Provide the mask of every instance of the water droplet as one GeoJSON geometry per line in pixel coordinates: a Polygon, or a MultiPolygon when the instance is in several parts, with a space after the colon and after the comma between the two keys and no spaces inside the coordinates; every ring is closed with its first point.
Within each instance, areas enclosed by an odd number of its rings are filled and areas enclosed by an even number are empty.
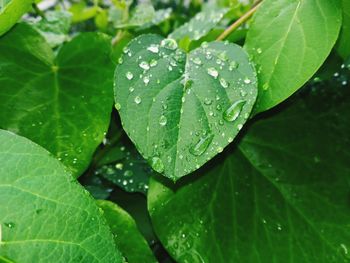
{"type": "Polygon", "coordinates": [[[144,81],[145,85],[148,85],[149,81],[150,83],[150,78],[148,76],[144,76],[143,79],[143,83],[144,81]]]}
{"type": "Polygon", "coordinates": [[[239,64],[235,61],[231,61],[233,62],[230,62],[229,69],[231,71],[238,68],[239,64]]]}
{"type": "Polygon", "coordinates": [[[164,165],[161,159],[160,158],[155,156],[156,157],[152,157],[151,162],[151,166],[156,172],[161,173],[164,171],[164,165]]]}
{"type": "Polygon", "coordinates": [[[123,169],[123,163],[118,163],[115,165],[116,169],[121,170],[123,169]]]}
{"type": "Polygon", "coordinates": [[[115,106],[116,110],[120,110],[121,108],[121,104],[119,103],[115,103],[115,106]]]}
{"type": "Polygon", "coordinates": [[[244,105],[245,105],[246,101],[244,100],[239,100],[231,105],[228,109],[224,111],[223,116],[223,118],[227,121],[232,122],[236,120],[239,116],[244,105]]]}
{"type": "Polygon", "coordinates": [[[150,61],[150,66],[153,67],[154,67],[158,64],[157,60],[153,59],[150,61]]]}
{"type": "Polygon", "coordinates": [[[215,68],[211,67],[212,68],[208,68],[207,71],[208,74],[216,79],[217,78],[219,74],[217,70],[215,68]]]}
{"type": "Polygon", "coordinates": [[[199,57],[195,57],[193,60],[193,63],[197,65],[201,65],[202,63],[201,59],[199,57]]]}
{"type": "Polygon", "coordinates": [[[201,137],[197,143],[189,149],[190,153],[196,156],[199,156],[203,154],[207,149],[212,141],[215,135],[209,134],[208,135],[201,137]]]}
{"type": "Polygon", "coordinates": [[[138,96],[137,95],[134,99],[134,101],[136,104],[140,104],[141,102],[141,98],[138,96]]]}
{"type": "Polygon", "coordinates": [[[158,53],[159,51],[158,45],[155,45],[153,44],[147,48],[147,50],[153,53],[158,53]]]}
{"type": "Polygon", "coordinates": [[[269,88],[269,83],[267,82],[263,84],[263,90],[268,90],[269,88]]]}
{"type": "Polygon", "coordinates": [[[229,85],[229,84],[224,78],[220,78],[220,83],[223,88],[227,88],[229,85]]]}
{"type": "Polygon", "coordinates": [[[142,69],[147,70],[149,70],[150,66],[148,62],[144,61],[142,61],[139,65],[142,69]]]}
{"type": "Polygon", "coordinates": [[[212,100],[209,98],[205,98],[204,100],[204,104],[207,105],[211,105],[212,104],[212,100]]]}
{"type": "Polygon", "coordinates": [[[126,78],[129,80],[133,79],[133,74],[131,72],[127,72],[126,74],[126,78]]]}
{"type": "Polygon", "coordinates": [[[246,77],[244,80],[245,85],[246,84],[250,84],[251,82],[251,80],[250,79],[246,77]]]}
{"type": "Polygon", "coordinates": [[[5,226],[9,228],[14,228],[15,226],[15,224],[11,222],[7,222],[9,223],[4,223],[5,226]]]}
{"type": "Polygon", "coordinates": [[[168,49],[173,50],[177,49],[177,44],[175,40],[173,39],[168,38],[161,41],[161,46],[168,49]]]}
{"type": "Polygon", "coordinates": [[[129,170],[126,170],[123,175],[125,176],[123,177],[129,177],[133,176],[133,171],[129,170]]]}
{"type": "Polygon", "coordinates": [[[257,48],[256,50],[258,54],[261,54],[262,53],[262,49],[261,48],[257,48]]]}
{"type": "Polygon", "coordinates": [[[160,115],[159,123],[161,126],[165,126],[167,123],[167,119],[163,114],[161,117],[160,115]]]}

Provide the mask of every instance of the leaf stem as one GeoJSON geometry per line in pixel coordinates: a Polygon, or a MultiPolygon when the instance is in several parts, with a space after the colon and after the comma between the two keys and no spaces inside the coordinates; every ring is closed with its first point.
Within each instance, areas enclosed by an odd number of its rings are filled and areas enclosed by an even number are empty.
{"type": "Polygon", "coordinates": [[[38,8],[40,7],[37,6],[37,4],[33,3],[32,6],[36,14],[43,18],[44,19],[46,19],[44,12],[38,8]]]}
{"type": "Polygon", "coordinates": [[[246,21],[254,14],[261,4],[262,2],[262,0],[258,0],[255,5],[247,12],[232,24],[221,34],[220,34],[216,40],[216,41],[220,41],[223,40],[230,34],[235,30],[242,24],[246,21]]]}

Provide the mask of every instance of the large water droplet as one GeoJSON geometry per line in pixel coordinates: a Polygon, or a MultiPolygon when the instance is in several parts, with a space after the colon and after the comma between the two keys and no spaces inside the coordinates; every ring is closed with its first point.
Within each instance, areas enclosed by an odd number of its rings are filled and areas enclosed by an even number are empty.
{"type": "Polygon", "coordinates": [[[246,102],[245,100],[239,100],[231,105],[230,107],[225,110],[223,114],[223,118],[227,121],[232,122],[234,121],[238,118],[240,114],[242,109],[246,102]]]}
{"type": "Polygon", "coordinates": [[[164,171],[164,165],[161,159],[160,158],[155,156],[156,157],[152,157],[151,162],[151,166],[156,172],[161,173],[164,171]]]}
{"type": "Polygon", "coordinates": [[[142,61],[139,65],[142,69],[147,70],[151,67],[150,66],[148,62],[144,61],[142,61]]]}
{"type": "Polygon", "coordinates": [[[158,45],[155,45],[153,44],[147,48],[147,50],[153,53],[158,53],[159,51],[158,45]]]}
{"type": "Polygon", "coordinates": [[[200,138],[198,142],[189,149],[190,153],[196,156],[200,156],[201,155],[206,151],[213,139],[214,135],[211,134],[207,134],[207,135],[200,138]]]}

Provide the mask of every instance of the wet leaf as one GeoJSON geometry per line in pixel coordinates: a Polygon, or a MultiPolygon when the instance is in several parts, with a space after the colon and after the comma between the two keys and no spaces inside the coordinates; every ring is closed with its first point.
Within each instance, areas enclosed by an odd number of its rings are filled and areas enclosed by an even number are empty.
{"type": "Polygon", "coordinates": [[[60,49],[56,57],[48,44],[39,33],[26,24],[20,24],[0,39],[0,127],[27,137],[49,150],[78,176],[86,169],[96,148],[101,142],[108,127],[112,105],[112,91],[113,65],[109,57],[110,53],[110,39],[102,34],[94,33],[80,34],[60,49]]]}
{"type": "Polygon", "coordinates": [[[207,166],[176,186],[157,180],[151,180],[149,192],[149,209],[156,233],[176,262],[267,262],[317,262],[328,263],[349,262],[350,234],[349,222],[350,218],[349,193],[350,186],[349,173],[350,127],[349,123],[350,105],[349,92],[343,93],[338,88],[328,93],[316,86],[317,90],[304,94],[309,99],[293,101],[288,107],[269,117],[260,118],[250,126],[240,142],[220,157],[215,164],[207,166]]]}
{"type": "Polygon", "coordinates": [[[112,202],[104,200],[98,200],[97,203],[99,207],[103,209],[105,218],[106,218],[111,230],[114,235],[114,239],[118,247],[122,253],[129,263],[148,263],[152,262],[153,263],[157,262],[145,239],[139,231],[135,221],[129,214],[117,205],[112,202]]]}
{"type": "Polygon", "coordinates": [[[135,39],[124,49],[124,53],[116,70],[115,87],[115,106],[120,114],[124,129],[144,158],[148,160],[154,170],[174,180],[179,178],[197,169],[221,151],[232,141],[248,118],[256,98],[257,86],[254,67],[250,63],[246,54],[240,47],[234,44],[218,42],[203,45],[187,55],[177,48],[176,42],[171,39],[165,39],[156,35],[144,35],[135,39]]]}
{"type": "Polygon", "coordinates": [[[305,84],[306,81],[310,79],[327,58],[331,51],[337,39],[341,24],[341,9],[340,0],[264,0],[254,17],[254,20],[247,35],[245,47],[252,59],[256,64],[258,74],[259,86],[259,94],[255,108],[255,113],[261,112],[273,107],[286,99],[305,84]]]}
{"type": "Polygon", "coordinates": [[[6,131],[0,130],[0,189],[0,218],[2,235],[0,250],[0,260],[4,263],[3,258],[11,259],[9,261],[28,263],[41,262],[123,262],[121,255],[117,250],[112,236],[105,220],[92,197],[86,192],[55,158],[42,148],[27,139],[6,131]]]}

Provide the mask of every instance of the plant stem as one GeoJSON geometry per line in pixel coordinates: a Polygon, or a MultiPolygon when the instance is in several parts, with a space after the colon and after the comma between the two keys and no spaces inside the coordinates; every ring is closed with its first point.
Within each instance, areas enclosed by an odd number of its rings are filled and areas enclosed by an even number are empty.
{"type": "Polygon", "coordinates": [[[32,6],[36,14],[38,15],[44,19],[46,19],[44,12],[41,10],[39,8],[34,2],[32,5],[32,6]]]}
{"type": "Polygon", "coordinates": [[[262,2],[262,0],[260,0],[256,2],[256,3],[249,11],[242,16],[231,25],[220,35],[218,37],[216,40],[219,41],[223,40],[230,34],[235,30],[242,24],[246,21],[254,14],[261,4],[262,2]]]}

